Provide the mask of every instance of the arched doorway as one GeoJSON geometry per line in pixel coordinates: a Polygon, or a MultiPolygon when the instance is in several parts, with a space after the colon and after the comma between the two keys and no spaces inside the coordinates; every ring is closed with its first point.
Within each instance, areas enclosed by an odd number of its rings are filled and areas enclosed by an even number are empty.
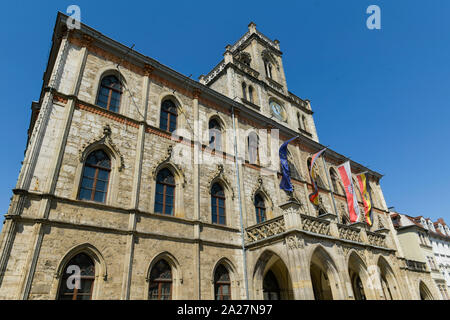
{"type": "Polygon", "coordinates": [[[277,280],[275,276],[272,271],[273,270],[269,270],[266,274],[263,281],[263,290],[264,300],[280,300],[281,297],[281,293],[279,285],[277,280]]]}
{"type": "Polygon", "coordinates": [[[289,271],[281,258],[273,252],[267,251],[260,256],[257,262],[253,276],[255,295],[255,299],[274,300],[289,300],[294,299],[291,277],[289,271]]]}
{"type": "Polygon", "coordinates": [[[384,258],[380,257],[378,264],[379,273],[380,277],[381,289],[385,299],[386,300],[402,299],[397,291],[397,287],[395,278],[392,269],[384,258]]]}
{"type": "Polygon", "coordinates": [[[310,262],[310,275],[314,299],[319,300],[333,300],[339,299],[343,296],[339,285],[340,281],[336,266],[330,255],[327,252],[321,245],[315,248],[312,254],[310,262]]]}
{"type": "Polygon", "coordinates": [[[420,298],[422,300],[434,300],[432,295],[431,294],[427,286],[421,281],[420,282],[419,288],[420,298]]]}
{"type": "Polygon", "coordinates": [[[369,279],[367,269],[365,264],[358,254],[354,252],[352,252],[349,257],[348,264],[348,270],[351,283],[352,292],[355,300],[365,300],[370,299],[371,292],[368,290],[371,286],[367,286],[369,279]]]}
{"type": "Polygon", "coordinates": [[[333,296],[332,293],[329,279],[326,273],[318,264],[312,263],[310,268],[311,278],[314,294],[315,300],[333,300],[333,296]]]}

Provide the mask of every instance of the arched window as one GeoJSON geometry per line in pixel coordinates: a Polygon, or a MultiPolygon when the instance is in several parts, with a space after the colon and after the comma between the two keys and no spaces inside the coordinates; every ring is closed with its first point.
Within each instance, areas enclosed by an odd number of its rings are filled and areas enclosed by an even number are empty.
{"type": "Polygon", "coordinates": [[[330,168],[330,175],[334,192],[336,193],[340,193],[341,192],[338,186],[338,178],[336,173],[334,169],[332,168],[330,168]]]}
{"type": "Polygon", "coordinates": [[[248,146],[249,158],[249,162],[252,164],[259,164],[259,139],[255,132],[251,132],[248,137],[248,146]]]}
{"type": "Polygon", "coordinates": [[[266,221],[266,209],[264,199],[260,194],[258,194],[255,196],[254,203],[256,214],[256,219],[258,224],[263,222],[266,221]]]}
{"type": "Polygon", "coordinates": [[[212,219],[212,223],[223,225],[227,224],[226,223],[225,193],[223,188],[222,187],[219,183],[216,183],[212,186],[211,191],[211,201],[212,219]]]}
{"type": "Polygon", "coordinates": [[[170,265],[163,259],[157,262],[153,267],[150,274],[149,296],[149,300],[172,300],[172,273],[170,265]]]}
{"type": "Polygon", "coordinates": [[[264,60],[264,63],[266,74],[267,77],[272,79],[272,66],[270,62],[266,60],[264,60]]]}
{"type": "Polygon", "coordinates": [[[113,75],[109,75],[104,77],[101,82],[96,104],[103,108],[114,112],[118,112],[120,106],[122,91],[122,86],[120,82],[117,77],[113,75]]]}
{"type": "Polygon", "coordinates": [[[297,118],[299,126],[299,130],[300,129],[304,130],[302,119],[300,114],[298,111],[297,116],[297,118]]]}
{"type": "Polygon", "coordinates": [[[90,153],[85,162],[83,172],[79,194],[78,199],[83,200],[87,200],[105,203],[106,199],[108,185],[111,168],[111,161],[107,154],[102,150],[97,150],[90,153]]]}
{"type": "Polygon", "coordinates": [[[246,90],[247,86],[246,85],[243,81],[242,86],[242,91],[243,99],[247,100],[247,91],[246,93],[247,89],[246,90]]]}
{"type": "Polygon", "coordinates": [[[95,277],[95,267],[91,258],[86,253],[79,253],[70,260],[65,266],[59,287],[58,300],[91,300],[95,277]],[[75,275],[79,274],[80,276],[79,281],[75,275]]]}
{"type": "Polygon", "coordinates": [[[220,123],[215,119],[213,119],[209,121],[209,147],[212,149],[218,150],[222,150],[222,129],[220,123]]]}
{"type": "Polygon", "coordinates": [[[175,185],[175,180],[173,175],[169,169],[165,168],[160,171],[157,176],[156,183],[155,206],[155,213],[159,213],[163,214],[172,215],[174,214],[174,207],[175,185]]]}
{"type": "Polygon", "coordinates": [[[307,121],[305,116],[302,116],[303,130],[305,130],[307,133],[308,131],[307,121]]]}
{"type": "Polygon", "coordinates": [[[254,90],[252,86],[249,86],[249,101],[252,103],[254,103],[254,90]]]}
{"type": "MultiPolygon", "coordinates": [[[[318,172],[319,169],[318,168],[316,165],[317,162],[316,162],[313,170],[316,171],[316,180],[317,186],[321,188],[325,188],[325,186],[318,172]]],[[[308,170],[308,175],[311,168],[311,158],[308,158],[307,162],[308,170]]]]}
{"type": "Polygon", "coordinates": [[[214,276],[214,285],[215,299],[218,300],[231,300],[231,285],[229,273],[227,269],[222,265],[219,265],[216,270],[214,276]]]}
{"type": "Polygon", "coordinates": [[[175,132],[177,125],[177,108],[174,102],[170,100],[164,100],[162,103],[161,107],[160,122],[160,129],[171,132],[175,132]]]}

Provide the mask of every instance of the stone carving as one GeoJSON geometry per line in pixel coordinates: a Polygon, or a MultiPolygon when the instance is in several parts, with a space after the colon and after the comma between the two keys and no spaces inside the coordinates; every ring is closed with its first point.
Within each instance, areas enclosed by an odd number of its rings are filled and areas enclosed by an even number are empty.
{"type": "Polygon", "coordinates": [[[378,216],[378,229],[383,229],[385,228],[382,222],[382,220],[380,216],[378,216]]]}
{"type": "Polygon", "coordinates": [[[328,221],[309,216],[305,215],[302,215],[303,229],[303,230],[308,231],[314,233],[326,235],[331,235],[330,232],[330,224],[328,221]]]}
{"type": "MultiPolygon", "coordinates": [[[[234,191],[224,173],[224,168],[223,164],[218,164],[217,168],[213,175],[212,174],[212,178],[209,179],[208,184],[209,185],[210,185],[216,180],[222,180],[226,185],[226,186],[230,191],[231,192],[232,200],[234,200],[235,196],[234,191]]],[[[208,191],[211,192],[211,190],[208,191]]]]}
{"type": "Polygon", "coordinates": [[[252,242],[262,240],[269,237],[285,232],[284,216],[281,216],[274,219],[265,222],[256,226],[252,227],[246,229],[246,234],[247,242],[251,243],[252,242]]]}
{"type": "Polygon", "coordinates": [[[368,231],[367,230],[367,235],[369,244],[372,245],[380,247],[386,247],[385,238],[385,236],[383,235],[368,231]]]}
{"type": "Polygon", "coordinates": [[[177,170],[177,172],[182,179],[182,184],[183,188],[184,188],[186,184],[186,180],[185,175],[183,170],[178,164],[171,162],[171,160],[173,153],[173,147],[174,146],[170,145],[167,150],[166,154],[162,160],[156,163],[151,170],[153,179],[157,179],[156,178],[157,173],[161,167],[168,164],[173,167],[177,170]]]}
{"type": "Polygon", "coordinates": [[[293,250],[294,249],[303,249],[304,247],[304,240],[296,235],[291,235],[286,238],[286,243],[289,249],[293,250]]]}
{"type": "Polygon", "coordinates": [[[111,136],[112,131],[110,127],[107,123],[103,128],[103,132],[100,137],[92,140],[87,143],[82,145],[82,146],[79,150],[79,156],[80,162],[84,162],[87,155],[85,151],[87,147],[92,147],[98,145],[98,146],[103,145],[107,146],[110,149],[118,156],[119,160],[118,171],[122,171],[125,167],[123,156],[120,151],[118,147],[113,143],[111,136]]]}
{"type": "Polygon", "coordinates": [[[342,239],[358,242],[361,242],[360,231],[357,229],[352,228],[347,226],[341,225],[338,226],[339,233],[339,237],[342,239]]]}

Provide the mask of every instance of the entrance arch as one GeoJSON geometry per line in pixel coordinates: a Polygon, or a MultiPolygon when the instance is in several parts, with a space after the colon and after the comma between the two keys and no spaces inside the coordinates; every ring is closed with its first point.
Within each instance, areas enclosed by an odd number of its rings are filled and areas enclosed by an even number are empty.
{"type": "Polygon", "coordinates": [[[336,266],[331,257],[322,246],[318,246],[313,252],[310,262],[310,270],[311,282],[315,300],[334,300],[341,299],[342,295],[339,289],[339,277],[336,266]]]}
{"type": "Polygon", "coordinates": [[[402,299],[398,291],[398,285],[394,275],[394,273],[388,262],[380,255],[377,266],[378,266],[380,278],[382,292],[386,300],[402,299]]]}
{"type": "Polygon", "coordinates": [[[255,293],[255,299],[274,300],[289,300],[294,299],[291,277],[284,261],[276,254],[270,251],[266,251],[258,258],[253,275],[253,281],[255,293]]]}
{"type": "Polygon", "coordinates": [[[424,283],[423,281],[420,281],[419,288],[420,299],[423,300],[434,300],[434,299],[431,293],[428,288],[424,283]]]}
{"type": "Polygon", "coordinates": [[[371,298],[372,294],[370,290],[371,287],[369,281],[370,281],[366,266],[364,262],[361,258],[357,253],[353,251],[350,255],[348,261],[348,270],[352,288],[353,294],[355,300],[366,300],[371,298]]]}

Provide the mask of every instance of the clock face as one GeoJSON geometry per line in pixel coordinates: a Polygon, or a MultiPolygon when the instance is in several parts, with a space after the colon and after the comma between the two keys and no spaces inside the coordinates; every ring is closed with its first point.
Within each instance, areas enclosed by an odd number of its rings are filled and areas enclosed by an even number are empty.
{"type": "Polygon", "coordinates": [[[273,115],[277,118],[282,121],[285,121],[286,119],[286,113],[283,107],[276,102],[275,101],[272,101],[271,103],[270,101],[270,105],[273,115]]]}

